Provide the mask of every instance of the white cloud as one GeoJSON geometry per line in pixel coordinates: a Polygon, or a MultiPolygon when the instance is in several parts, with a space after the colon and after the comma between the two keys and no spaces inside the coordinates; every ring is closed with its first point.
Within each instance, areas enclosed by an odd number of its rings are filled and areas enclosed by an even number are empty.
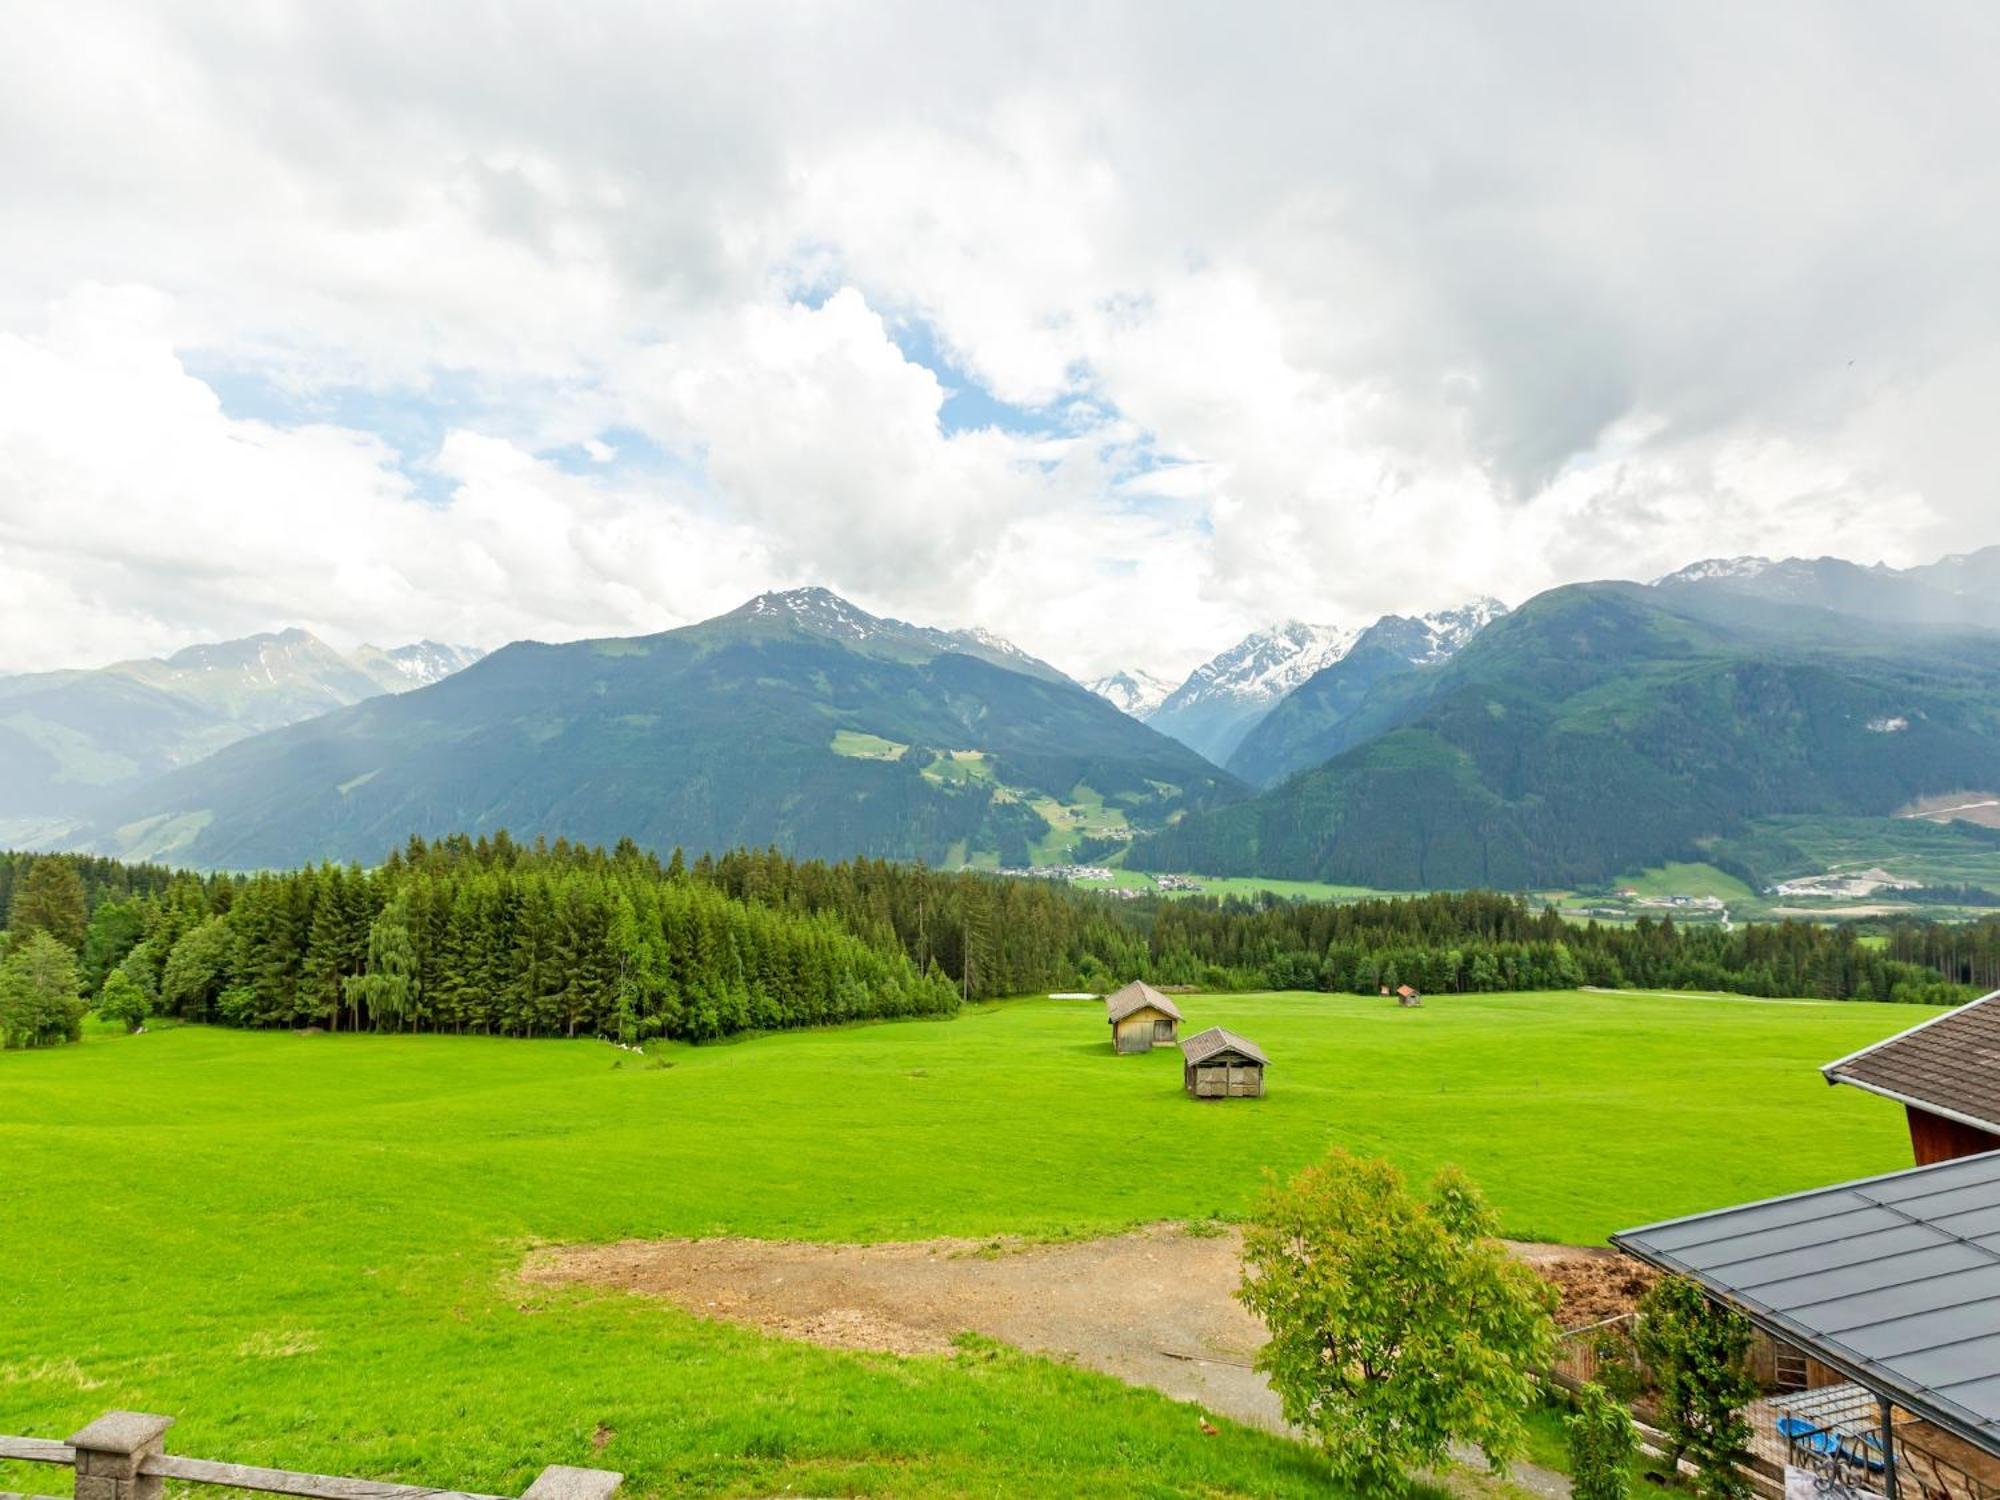
{"type": "Polygon", "coordinates": [[[1349,620],[1592,576],[1643,575],[1721,552],[1830,553],[1903,562],[1995,541],[1983,419],[2000,361],[2000,199],[1986,159],[2000,107],[1983,74],[2000,21],[1971,2],[1908,19],[1878,7],[1333,6],[1268,3],[1234,15],[1174,8],[869,4],[598,8],[184,4],[160,11],[73,0],[12,17],[0,101],[0,668],[89,661],[296,621],[344,638],[438,635],[481,641],[660,628],[776,585],[820,580],[908,618],[989,625],[1083,675],[1130,663],[1172,673],[1276,617],[1349,620]],[[961,431],[945,422],[946,387],[967,382],[1046,420],[961,431]],[[897,342],[918,326],[955,365],[941,383],[897,342]],[[237,388],[188,373],[226,368],[271,397],[258,422],[237,388]]]}

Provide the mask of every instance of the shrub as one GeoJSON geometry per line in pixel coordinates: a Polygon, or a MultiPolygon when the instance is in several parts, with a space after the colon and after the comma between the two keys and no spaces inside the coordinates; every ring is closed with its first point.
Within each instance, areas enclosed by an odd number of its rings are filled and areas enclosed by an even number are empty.
{"type": "Polygon", "coordinates": [[[1631,1464],[1638,1451],[1638,1430],[1623,1404],[1601,1386],[1589,1382],[1577,1391],[1575,1411],[1565,1420],[1574,1500],[1625,1500],[1631,1464]]]}
{"type": "Polygon", "coordinates": [[[1513,1260],[1496,1239],[1496,1217],[1467,1179],[1451,1168],[1438,1174],[1427,1200],[1415,1197],[1393,1165],[1336,1151],[1283,1186],[1269,1184],[1245,1228],[1242,1302],[1261,1317],[1272,1335],[1256,1361],[1281,1399],[1286,1418],[1317,1436],[1337,1478],[1371,1487],[1402,1487],[1412,1469],[1444,1463],[1454,1440],[1478,1442],[1497,1468],[1526,1449],[1526,1414],[1536,1398],[1533,1371],[1547,1364],[1554,1346],[1554,1292],[1533,1270],[1513,1260]]]}
{"type": "Polygon", "coordinates": [[[1701,1288],[1684,1277],[1663,1278],[1640,1304],[1639,1347],[1658,1384],[1661,1421],[1673,1446],[1669,1465],[1688,1455],[1699,1465],[1694,1488],[1706,1500],[1747,1500],[1751,1488],[1736,1466],[1752,1435],[1743,1411],[1758,1390],[1746,1367],[1753,1329],[1742,1314],[1713,1302],[1701,1288]]]}
{"type": "Polygon", "coordinates": [[[111,971],[106,977],[98,1000],[97,1011],[105,1020],[123,1024],[128,1033],[140,1031],[150,1012],[151,1002],[142,986],[123,967],[111,971]]]}

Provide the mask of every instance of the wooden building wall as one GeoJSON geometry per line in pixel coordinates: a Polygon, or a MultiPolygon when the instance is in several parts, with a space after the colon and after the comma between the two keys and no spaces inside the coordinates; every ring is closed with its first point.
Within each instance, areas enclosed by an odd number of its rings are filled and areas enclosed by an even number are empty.
{"type": "Polygon", "coordinates": [[[1905,1106],[1914,1157],[1916,1165],[1926,1165],[2000,1149],[2000,1136],[1942,1116],[1935,1115],[1914,1106],[1905,1106]]]}
{"type": "Polygon", "coordinates": [[[1175,1040],[1173,1019],[1149,1007],[1122,1018],[1114,1024],[1114,1046],[1116,1051],[1123,1053],[1143,1052],[1150,1050],[1158,1042],[1170,1043],[1175,1040]]]}
{"type": "Polygon", "coordinates": [[[1263,1068],[1255,1063],[1220,1061],[1185,1065],[1185,1087],[1198,1098],[1261,1097],[1263,1093],[1263,1068]]]}

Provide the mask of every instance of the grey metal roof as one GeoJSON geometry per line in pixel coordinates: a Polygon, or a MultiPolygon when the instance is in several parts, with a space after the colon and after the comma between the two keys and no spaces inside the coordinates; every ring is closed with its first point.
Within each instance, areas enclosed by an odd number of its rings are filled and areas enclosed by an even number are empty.
{"type": "Polygon", "coordinates": [[[2000,1132],[2000,991],[1934,1015],[1917,1025],[1821,1068],[1829,1083],[1847,1083],[1992,1132],[2000,1132]]]}
{"type": "Polygon", "coordinates": [[[1657,1266],[1690,1276],[1770,1330],[1901,1406],[2000,1456],[2000,1151],[1633,1229],[1611,1235],[1613,1244],[1657,1266]]]}
{"type": "Polygon", "coordinates": [[[1256,1045],[1239,1035],[1219,1027],[1212,1027],[1184,1040],[1180,1043],[1186,1062],[1198,1064],[1224,1051],[1233,1051],[1261,1065],[1268,1065],[1269,1060],[1256,1045]]]}
{"type": "Polygon", "coordinates": [[[1180,1011],[1171,999],[1160,991],[1141,981],[1134,981],[1106,997],[1107,1017],[1112,1024],[1147,1007],[1154,1008],[1177,1021],[1182,1019],[1180,1011]]]}

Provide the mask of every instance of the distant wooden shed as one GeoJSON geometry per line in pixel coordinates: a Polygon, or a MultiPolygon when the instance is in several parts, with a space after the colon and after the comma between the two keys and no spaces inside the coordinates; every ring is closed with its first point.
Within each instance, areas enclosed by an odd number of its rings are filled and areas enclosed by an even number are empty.
{"type": "Polygon", "coordinates": [[[1223,1028],[1215,1026],[1181,1042],[1184,1064],[1184,1089],[1196,1098],[1256,1098],[1264,1094],[1264,1072],[1269,1060],[1254,1043],[1223,1028]]]}
{"type": "Polygon", "coordinates": [[[1160,991],[1142,982],[1134,981],[1106,997],[1107,1019],[1112,1029],[1114,1050],[1119,1053],[1137,1053],[1149,1051],[1157,1043],[1170,1043],[1175,1040],[1181,1014],[1173,1001],[1160,991]]]}
{"type": "Polygon", "coordinates": [[[1422,994],[1410,985],[1405,984],[1398,987],[1396,993],[1399,1005],[1403,1007],[1420,1007],[1422,1003],[1422,994]]]}

